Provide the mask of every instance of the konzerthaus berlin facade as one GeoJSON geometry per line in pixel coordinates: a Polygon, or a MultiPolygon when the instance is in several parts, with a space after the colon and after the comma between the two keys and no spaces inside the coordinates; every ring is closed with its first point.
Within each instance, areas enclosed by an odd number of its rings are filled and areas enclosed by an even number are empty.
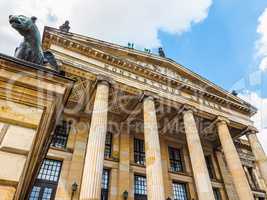
{"type": "MultiPolygon", "coordinates": [[[[52,28],[46,27],[43,36],[43,48],[52,51],[56,57],[61,70],[59,74],[50,69],[0,54],[0,200],[54,200],[144,200],[163,200],[167,199],[178,200],[266,200],[267,182],[267,158],[258,140],[251,118],[257,110],[249,104],[168,58],[144,52],[52,28]],[[243,136],[248,139],[239,139],[243,136]]],[[[221,75],[227,77],[227,72],[221,75]]]]}

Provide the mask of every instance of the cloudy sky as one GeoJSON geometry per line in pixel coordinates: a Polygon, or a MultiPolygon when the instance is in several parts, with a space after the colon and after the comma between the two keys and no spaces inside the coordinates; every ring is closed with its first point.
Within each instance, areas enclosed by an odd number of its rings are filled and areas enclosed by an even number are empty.
{"type": "Polygon", "coordinates": [[[258,114],[254,116],[255,124],[260,131],[259,137],[267,153],[267,0],[257,0],[253,1],[243,0],[159,0],[65,0],[0,0],[1,15],[0,22],[0,53],[12,55],[16,46],[21,39],[15,31],[11,29],[8,23],[8,15],[13,14],[21,14],[38,17],[37,23],[41,31],[44,25],[58,27],[67,19],[71,22],[71,31],[124,45],[132,41],[138,49],[150,48],[155,53],[157,47],[163,46],[168,57],[173,59],[217,84],[230,91],[234,89],[239,92],[239,96],[250,102],[259,109],[258,114]]]}

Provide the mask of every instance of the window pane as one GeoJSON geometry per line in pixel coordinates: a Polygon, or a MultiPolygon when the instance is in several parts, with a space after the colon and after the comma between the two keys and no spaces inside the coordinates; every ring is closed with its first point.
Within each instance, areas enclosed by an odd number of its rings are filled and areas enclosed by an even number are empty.
{"type": "Polygon", "coordinates": [[[60,161],[45,159],[42,165],[37,178],[42,180],[53,181],[51,182],[56,182],[58,181],[61,168],[61,163],[60,161]]]}
{"type": "Polygon", "coordinates": [[[110,173],[108,169],[104,169],[103,171],[102,178],[102,183],[101,196],[101,200],[108,200],[109,186],[109,175],[110,173]]]}
{"type": "Polygon", "coordinates": [[[146,177],[142,176],[135,175],[134,180],[134,187],[135,185],[134,190],[135,194],[140,195],[147,195],[147,186],[146,177]]]}
{"type": "Polygon", "coordinates": [[[105,150],[104,154],[105,158],[110,158],[112,154],[112,133],[108,132],[106,136],[105,145],[105,150]]]}
{"type": "Polygon", "coordinates": [[[144,141],[139,139],[134,139],[134,159],[135,163],[142,165],[145,165],[145,154],[144,141]]]}
{"type": "Polygon", "coordinates": [[[52,198],[52,194],[53,190],[52,188],[44,188],[44,194],[43,192],[42,200],[50,200],[52,198]]]}
{"type": "Polygon", "coordinates": [[[176,148],[169,147],[169,151],[170,165],[170,170],[174,172],[182,172],[183,170],[183,164],[181,156],[181,153],[179,149],[174,149],[176,148]]]}
{"type": "Polygon", "coordinates": [[[55,132],[53,138],[51,145],[52,146],[60,148],[65,148],[66,146],[69,133],[71,127],[71,123],[70,123],[66,121],[62,121],[62,123],[56,126],[55,132]]]}
{"type": "Polygon", "coordinates": [[[212,163],[212,159],[210,155],[209,156],[205,156],[205,159],[208,170],[209,175],[211,179],[215,178],[213,164],[212,163]]]}
{"type": "Polygon", "coordinates": [[[29,200],[38,200],[40,193],[41,187],[34,186],[32,190],[30,195],[29,200]]]}
{"type": "Polygon", "coordinates": [[[174,200],[188,200],[187,195],[186,184],[182,183],[173,183],[173,192],[174,200]]]}
{"type": "Polygon", "coordinates": [[[221,196],[220,193],[219,188],[213,188],[213,192],[214,194],[215,200],[221,200],[221,196]]]}

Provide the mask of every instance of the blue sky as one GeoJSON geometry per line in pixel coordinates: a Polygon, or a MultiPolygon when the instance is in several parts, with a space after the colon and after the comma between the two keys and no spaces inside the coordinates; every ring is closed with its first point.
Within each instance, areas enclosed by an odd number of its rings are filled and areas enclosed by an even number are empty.
{"type": "MultiPolygon", "coordinates": [[[[160,35],[161,40],[167,55],[183,65],[189,68],[226,89],[231,90],[236,82],[243,78],[247,78],[251,72],[258,70],[258,62],[255,58],[255,42],[259,36],[256,31],[257,29],[259,17],[267,6],[267,1],[222,0],[224,1],[215,1],[211,7],[207,18],[202,23],[196,24],[191,27],[191,30],[177,37],[167,33],[161,32],[160,35]]],[[[262,88],[262,97],[267,97],[267,89],[265,86],[265,92],[262,88]]],[[[262,74],[264,78],[264,83],[261,85],[267,85],[267,78],[266,74],[262,74]]],[[[248,84],[247,84],[247,89],[256,89],[248,84]]]]}

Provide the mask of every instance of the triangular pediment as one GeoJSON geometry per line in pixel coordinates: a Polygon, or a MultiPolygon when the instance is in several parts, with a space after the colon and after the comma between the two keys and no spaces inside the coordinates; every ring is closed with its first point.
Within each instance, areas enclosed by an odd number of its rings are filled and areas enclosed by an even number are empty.
{"type": "Polygon", "coordinates": [[[45,27],[43,39],[43,45],[46,46],[47,41],[51,41],[51,34],[56,37],[56,40],[64,40],[60,42],[63,44],[72,45],[72,51],[75,51],[76,48],[78,53],[79,52],[87,47],[94,51],[96,55],[96,53],[100,53],[102,56],[102,58],[109,59],[115,59],[120,60],[117,62],[124,62],[129,64],[127,65],[131,67],[135,66],[149,70],[153,73],[157,73],[158,75],[174,81],[179,82],[186,87],[191,88],[193,92],[205,94],[208,97],[216,101],[227,104],[229,103],[238,109],[244,110],[246,112],[250,115],[253,115],[256,111],[256,109],[248,103],[238,97],[233,95],[229,92],[216,85],[203,77],[195,73],[171,59],[161,57],[157,55],[151,54],[115,44],[103,41],[73,33],[65,33],[53,28],[45,27]]]}

